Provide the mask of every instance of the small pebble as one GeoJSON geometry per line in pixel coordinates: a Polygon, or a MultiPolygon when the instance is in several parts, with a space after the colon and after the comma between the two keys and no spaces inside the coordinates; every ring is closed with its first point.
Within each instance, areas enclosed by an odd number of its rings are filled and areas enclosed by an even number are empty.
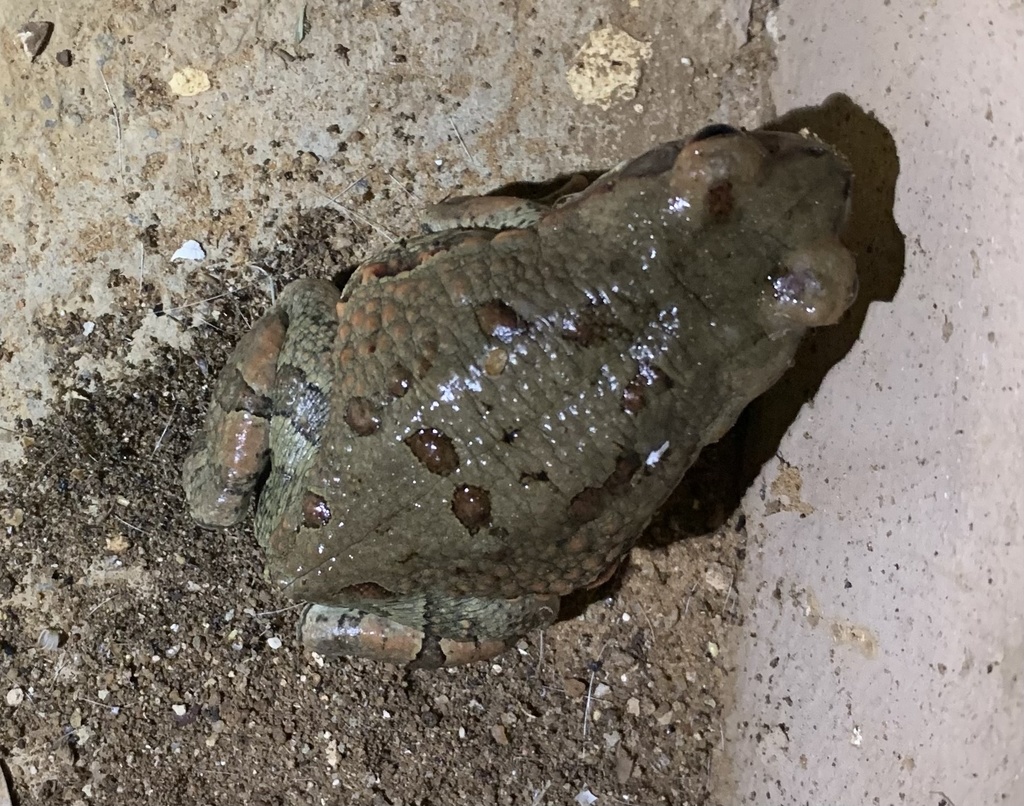
{"type": "Polygon", "coordinates": [[[267,646],[273,650],[277,650],[281,648],[283,644],[282,639],[276,636],[274,636],[267,639],[267,646]]]}
{"type": "Polygon", "coordinates": [[[171,255],[171,262],[182,260],[201,261],[207,256],[200,243],[192,239],[190,239],[183,242],[181,246],[171,255]]]}
{"type": "Polygon", "coordinates": [[[617,779],[620,785],[625,784],[631,777],[634,765],[633,759],[628,754],[623,747],[619,747],[616,753],[615,766],[617,779]]]}
{"type": "Polygon", "coordinates": [[[716,591],[722,593],[728,591],[731,587],[734,574],[725,566],[716,562],[709,564],[705,572],[704,578],[707,585],[716,591]]]}
{"type": "Polygon", "coordinates": [[[32,21],[24,24],[17,34],[17,38],[21,43],[27,57],[33,62],[43,51],[48,43],[54,27],[53,23],[48,21],[32,21]]]}
{"type": "Polygon", "coordinates": [[[24,690],[20,687],[14,687],[7,692],[6,699],[7,706],[15,707],[19,706],[24,700],[24,690]]]}
{"type": "Polygon", "coordinates": [[[585,682],[571,678],[567,678],[564,682],[565,693],[571,698],[575,699],[583,696],[587,689],[587,685],[585,682]]]}
{"type": "Polygon", "coordinates": [[[188,97],[194,96],[209,90],[212,86],[208,73],[196,68],[186,67],[174,73],[168,83],[169,88],[172,93],[179,96],[188,97]]]}
{"type": "Polygon", "coordinates": [[[56,60],[62,67],[70,67],[73,61],[73,56],[70,50],[66,49],[59,51],[56,55],[56,60]]]}

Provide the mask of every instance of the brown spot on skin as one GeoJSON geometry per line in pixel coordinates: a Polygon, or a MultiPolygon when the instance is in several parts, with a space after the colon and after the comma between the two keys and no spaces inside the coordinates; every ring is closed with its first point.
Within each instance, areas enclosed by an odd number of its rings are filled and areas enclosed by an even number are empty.
{"type": "Polygon", "coordinates": [[[411,337],[414,343],[419,346],[420,358],[415,367],[416,378],[424,378],[432,367],[438,352],[438,337],[433,324],[425,322],[422,326],[418,327],[411,337]]]}
{"type": "Polygon", "coordinates": [[[371,301],[361,307],[357,307],[350,305],[351,310],[347,321],[348,321],[354,332],[364,335],[375,333],[380,330],[381,324],[381,319],[376,304],[371,301]]]}
{"type": "Polygon", "coordinates": [[[388,392],[392,397],[397,398],[403,397],[409,390],[413,379],[412,374],[406,367],[396,364],[391,369],[389,376],[387,388],[388,392]]]}
{"type": "Polygon", "coordinates": [[[404,317],[404,312],[402,308],[396,305],[390,300],[384,300],[382,304],[381,315],[382,328],[389,328],[398,320],[404,317]]]}
{"type": "Polygon", "coordinates": [[[356,397],[351,399],[347,405],[344,418],[346,422],[357,436],[368,436],[374,433],[379,429],[381,422],[376,410],[376,406],[369,400],[363,397],[356,397]]]}
{"type": "Polygon", "coordinates": [[[331,521],[331,511],[325,500],[320,496],[308,490],[304,495],[302,501],[302,506],[303,526],[310,528],[319,528],[324,526],[331,521]]]}
{"type": "Polygon", "coordinates": [[[732,184],[728,181],[721,181],[711,187],[708,191],[706,201],[708,211],[712,219],[723,219],[729,216],[732,212],[734,204],[733,199],[732,184]]]}
{"type": "Polygon", "coordinates": [[[405,281],[398,281],[389,289],[391,299],[397,304],[407,309],[414,303],[423,296],[423,289],[420,283],[405,281]]]}
{"type": "Polygon", "coordinates": [[[444,286],[453,304],[458,307],[470,304],[473,290],[473,284],[468,276],[459,276],[449,278],[444,286]]]}
{"type": "Polygon", "coordinates": [[[459,465],[459,458],[453,442],[445,433],[432,428],[419,430],[406,438],[405,443],[420,462],[429,472],[442,476],[446,476],[453,472],[459,465]]]}
{"type": "Polygon", "coordinates": [[[497,376],[501,374],[507,366],[509,358],[509,353],[504,349],[500,348],[496,348],[489,351],[484,361],[484,370],[487,375],[492,376],[497,376]]]}
{"type": "Polygon", "coordinates": [[[658,394],[672,388],[672,381],[662,370],[649,364],[643,363],[637,373],[623,389],[621,406],[623,411],[628,414],[635,415],[644,409],[651,394],[658,394]]]}
{"type": "Polygon", "coordinates": [[[410,340],[412,333],[412,329],[408,322],[403,320],[399,320],[387,327],[387,333],[393,342],[400,345],[404,345],[410,340]]]}
{"type": "Polygon", "coordinates": [[[452,497],[451,508],[456,517],[471,534],[475,534],[480,528],[488,524],[490,520],[491,509],[490,496],[488,491],[480,487],[468,485],[462,485],[455,488],[452,497]]]}
{"type": "Polygon", "coordinates": [[[499,300],[495,299],[482,305],[476,309],[476,317],[481,330],[486,335],[497,339],[505,343],[509,343],[517,335],[523,332],[526,328],[526,324],[510,306],[499,300]]]}
{"type": "Polygon", "coordinates": [[[624,412],[631,415],[636,415],[646,407],[646,396],[642,385],[637,383],[635,378],[624,388],[622,395],[621,407],[624,412]]]}

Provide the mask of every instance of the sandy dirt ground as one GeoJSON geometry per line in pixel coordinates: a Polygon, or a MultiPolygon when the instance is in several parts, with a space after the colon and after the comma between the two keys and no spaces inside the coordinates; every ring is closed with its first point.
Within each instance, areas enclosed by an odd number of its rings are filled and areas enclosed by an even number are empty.
{"type": "Polygon", "coordinates": [[[211,535],[189,521],[179,483],[181,459],[209,399],[210,383],[234,343],[287,281],[302,276],[329,277],[416,226],[419,207],[456,192],[479,192],[512,180],[603,167],[714,120],[753,127],[771,118],[772,3],[695,1],[681,15],[675,2],[495,3],[489,11],[457,3],[108,0],[33,6],[0,0],[0,516],[0,756],[17,803],[479,804],[704,803],[722,740],[721,714],[731,667],[722,636],[739,622],[733,585],[744,555],[743,519],[727,468],[736,462],[734,443],[719,447],[658,518],[628,567],[596,601],[495,661],[452,671],[413,672],[360,661],[323,662],[303,652],[294,637],[295,611],[266,584],[250,525],[211,535]],[[46,48],[32,61],[17,33],[26,22],[53,22],[46,48]],[[188,238],[201,243],[205,260],[170,260],[188,238]],[[608,28],[631,36],[602,51],[593,33],[608,28]]]}

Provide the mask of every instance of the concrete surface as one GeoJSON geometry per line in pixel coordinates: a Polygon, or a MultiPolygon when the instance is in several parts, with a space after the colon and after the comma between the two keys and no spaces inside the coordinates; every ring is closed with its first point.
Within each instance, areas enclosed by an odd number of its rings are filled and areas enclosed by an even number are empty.
{"type": "Polygon", "coordinates": [[[906,271],[893,302],[872,304],[852,352],[834,368],[745,499],[752,539],[740,595],[750,614],[735,638],[737,699],[727,722],[727,762],[718,789],[720,803],[801,804],[1024,804],[1024,448],[1021,434],[1024,300],[1024,167],[1021,45],[1024,15],[1020,2],[887,2],[827,3],[787,0],[778,11],[778,69],[772,83],[778,112],[820,102],[826,94],[844,92],[891,130],[899,160],[894,217],[907,239],[906,271]]]}

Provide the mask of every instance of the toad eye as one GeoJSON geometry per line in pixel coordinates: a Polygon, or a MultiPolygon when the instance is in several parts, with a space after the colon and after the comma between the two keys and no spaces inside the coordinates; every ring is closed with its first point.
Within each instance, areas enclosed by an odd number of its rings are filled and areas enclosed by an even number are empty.
{"type": "Polygon", "coordinates": [[[702,128],[689,139],[689,143],[698,142],[720,136],[738,134],[739,130],[726,124],[712,124],[702,128]]]}

